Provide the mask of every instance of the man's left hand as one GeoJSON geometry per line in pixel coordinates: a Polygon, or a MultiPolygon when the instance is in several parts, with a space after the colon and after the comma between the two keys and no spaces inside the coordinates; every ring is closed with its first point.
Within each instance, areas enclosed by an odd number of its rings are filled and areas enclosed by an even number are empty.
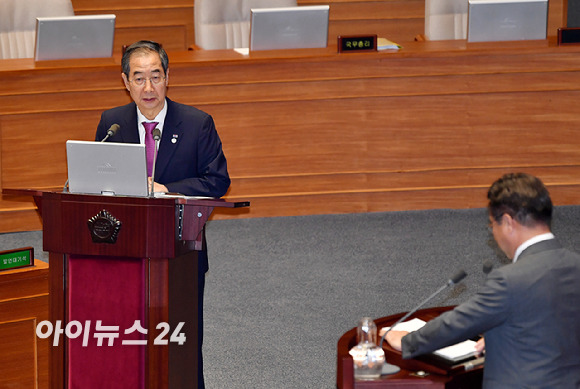
{"type": "MultiPolygon", "coordinates": [[[[386,338],[385,338],[391,347],[398,351],[402,351],[402,338],[408,334],[410,332],[406,331],[399,331],[393,330],[388,333],[387,332],[386,338]]],[[[382,336],[386,330],[385,331],[381,330],[379,334],[382,338],[382,336]]]]}
{"type": "MultiPolygon", "coordinates": [[[[153,185],[154,185],[153,190],[155,192],[167,193],[169,192],[166,186],[163,185],[156,182],[154,182],[153,185]]],[[[148,177],[148,184],[149,192],[151,189],[152,177],[148,177]]]]}

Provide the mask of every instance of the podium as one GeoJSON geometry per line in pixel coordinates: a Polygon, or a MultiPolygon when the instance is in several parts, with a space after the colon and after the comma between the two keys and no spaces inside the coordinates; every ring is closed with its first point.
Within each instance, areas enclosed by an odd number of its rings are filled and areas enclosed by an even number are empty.
{"type": "Polygon", "coordinates": [[[33,194],[43,219],[43,248],[49,252],[50,324],[43,327],[45,334],[52,330],[49,360],[50,388],[197,388],[198,308],[198,253],[205,248],[204,227],[214,207],[247,207],[249,202],[229,202],[218,199],[196,199],[180,197],[146,198],[74,194],[53,192],[4,190],[5,194],[33,194]]]}
{"type": "MultiPolygon", "coordinates": [[[[357,328],[353,328],[344,334],[339,340],[337,347],[337,389],[395,389],[399,388],[412,389],[417,388],[474,389],[481,388],[483,375],[483,370],[482,366],[467,370],[465,363],[451,364],[445,363],[429,355],[407,360],[402,359],[401,352],[394,350],[385,340],[383,347],[387,363],[398,365],[402,369],[397,373],[390,375],[383,375],[380,379],[369,381],[358,381],[354,379],[354,371],[353,360],[348,351],[357,344],[357,328]],[[416,374],[421,371],[425,374],[416,374]]],[[[427,322],[454,307],[438,307],[419,310],[411,318],[416,317],[427,322]]],[[[378,329],[390,326],[406,314],[401,313],[375,320],[378,329]]]]}

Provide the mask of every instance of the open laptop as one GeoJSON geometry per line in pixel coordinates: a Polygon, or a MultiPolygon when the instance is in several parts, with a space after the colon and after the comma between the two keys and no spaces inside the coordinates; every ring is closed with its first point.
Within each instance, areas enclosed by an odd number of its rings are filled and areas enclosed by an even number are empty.
{"type": "Polygon", "coordinates": [[[469,0],[468,11],[468,31],[467,38],[468,42],[501,41],[534,40],[541,40],[546,39],[547,33],[548,9],[548,0],[469,0]]]}
{"type": "Polygon", "coordinates": [[[78,141],[70,140],[66,142],[69,192],[74,193],[135,196],[144,197],[148,196],[148,186],[145,145],[137,144],[78,141]]]}
{"type": "Polygon", "coordinates": [[[102,15],[70,16],[60,17],[38,17],[36,26],[35,61],[83,58],[99,58],[112,56],[116,16],[112,14],[102,15]]]}
{"type": "Polygon", "coordinates": [[[320,6],[305,6],[274,8],[257,8],[251,9],[250,41],[250,51],[263,50],[314,48],[327,48],[328,38],[329,5],[320,6]]]}

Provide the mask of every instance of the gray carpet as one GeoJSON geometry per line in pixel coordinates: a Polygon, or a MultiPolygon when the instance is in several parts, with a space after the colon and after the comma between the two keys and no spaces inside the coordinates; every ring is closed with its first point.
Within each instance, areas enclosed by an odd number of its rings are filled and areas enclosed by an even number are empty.
{"type": "MultiPolygon", "coordinates": [[[[442,285],[459,269],[464,269],[469,275],[461,284],[437,297],[429,306],[458,304],[474,294],[485,278],[482,268],[484,262],[490,260],[498,267],[505,263],[505,258],[499,253],[487,229],[487,212],[483,209],[475,209],[333,215],[210,221],[207,227],[210,267],[206,283],[204,352],[206,384],[208,389],[241,388],[335,388],[336,344],[342,334],[353,327],[361,316],[381,317],[410,309],[442,285]]],[[[565,247],[580,251],[580,206],[556,208],[553,230],[565,247]]],[[[0,234],[0,248],[12,248],[32,245],[36,247],[36,257],[46,261],[46,253],[42,252],[41,232],[0,234]]]]}

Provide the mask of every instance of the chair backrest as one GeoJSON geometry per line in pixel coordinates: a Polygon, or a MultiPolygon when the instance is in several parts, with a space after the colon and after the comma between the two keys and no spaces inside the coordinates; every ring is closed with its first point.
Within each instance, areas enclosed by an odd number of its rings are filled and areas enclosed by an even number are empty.
{"type": "Polygon", "coordinates": [[[36,17],[61,16],[73,16],[74,12],[71,0],[2,0],[0,3],[0,59],[19,58],[34,58],[36,17]]]}
{"type": "Polygon", "coordinates": [[[200,48],[209,50],[239,48],[249,48],[250,21],[250,9],[255,8],[292,7],[298,5],[296,0],[195,0],[194,9],[194,29],[196,46],[200,48]]]}
{"type": "Polygon", "coordinates": [[[468,0],[426,0],[425,5],[425,35],[427,40],[443,40],[466,39],[467,35],[468,5],[468,0]]]}

